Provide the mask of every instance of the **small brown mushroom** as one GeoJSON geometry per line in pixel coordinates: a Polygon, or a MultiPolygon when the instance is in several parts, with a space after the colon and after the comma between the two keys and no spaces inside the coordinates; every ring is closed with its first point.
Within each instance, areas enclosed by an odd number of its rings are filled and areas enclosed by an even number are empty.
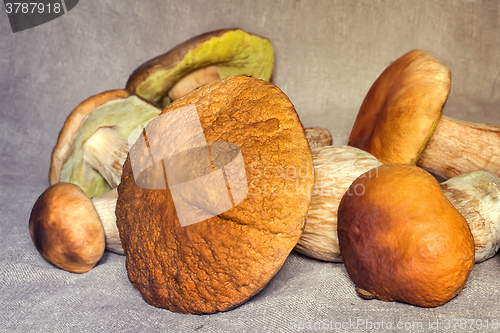
{"type": "Polygon", "coordinates": [[[37,200],[30,215],[29,226],[31,238],[37,249],[48,261],[65,270],[78,273],[83,273],[92,269],[102,256],[105,249],[124,255],[116,225],[115,211],[117,196],[116,188],[105,194],[92,200],[75,184],[61,182],[49,187],[37,200]]]}
{"type": "Polygon", "coordinates": [[[475,249],[475,262],[479,263],[492,257],[496,254],[500,247],[500,212],[499,208],[500,202],[500,178],[490,172],[480,170],[453,177],[440,185],[445,195],[466,220],[468,224],[474,239],[475,249]]]}
{"type": "Polygon", "coordinates": [[[136,69],[129,78],[126,85],[126,89],[164,108],[173,100],[177,99],[194,89],[204,84],[220,78],[239,75],[246,75],[269,81],[271,80],[274,62],[274,51],[271,42],[267,39],[244,31],[240,29],[224,29],[208,32],[192,38],[177,46],[168,52],[148,61],[136,69]]]}
{"type": "Polygon", "coordinates": [[[29,229],[32,240],[40,254],[50,262],[57,266],[70,272],[83,273],[93,268],[102,256],[105,248],[104,230],[98,215],[87,195],[76,185],[68,183],[57,183],[46,190],[37,200],[32,210],[29,222],[29,229]]]}
{"type": "Polygon", "coordinates": [[[120,181],[123,162],[127,155],[129,147],[129,140],[135,142],[135,138],[130,138],[131,133],[137,126],[145,124],[161,112],[158,108],[125,90],[111,90],[90,97],[75,108],[64,123],[53,151],[49,176],[51,186],[59,182],[68,182],[76,184],[91,198],[97,197],[116,187],[120,181]]]}
{"type": "Polygon", "coordinates": [[[394,163],[416,164],[433,173],[446,179],[464,173],[481,169],[500,175],[500,154],[496,149],[500,144],[500,126],[467,123],[440,116],[449,94],[451,85],[451,74],[447,66],[428,53],[420,50],[414,50],[404,55],[388,66],[371,87],[362,104],[349,138],[349,145],[362,149],[372,154],[385,164],[394,163]]]}

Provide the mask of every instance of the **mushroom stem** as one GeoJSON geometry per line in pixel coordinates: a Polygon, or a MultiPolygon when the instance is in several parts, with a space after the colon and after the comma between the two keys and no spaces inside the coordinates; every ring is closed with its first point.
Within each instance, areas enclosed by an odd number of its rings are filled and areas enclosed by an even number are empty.
{"type": "Polygon", "coordinates": [[[462,215],[466,219],[474,239],[475,249],[475,262],[479,263],[493,257],[497,252],[500,247],[500,210],[498,204],[500,200],[500,179],[492,173],[487,171],[478,170],[454,177],[440,184],[443,192],[448,199],[453,205],[462,215]]]}
{"type": "Polygon", "coordinates": [[[209,66],[194,71],[180,79],[174,86],[170,89],[168,94],[171,100],[175,100],[180,98],[200,86],[212,81],[219,79],[218,68],[217,66],[209,66]]]}
{"type": "Polygon", "coordinates": [[[311,128],[306,128],[305,131],[306,138],[309,143],[311,149],[325,146],[329,146],[332,145],[332,137],[328,129],[319,127],[315,127],[311,128]]]}
{"type": "Polygon", "coordinates": [[[438,124],[434,133],[430,139],[417,164],[430,172],[447,179],[458,175],[476,170],[486,170],[500,176],[500,153],[497,148],[500,147],[500,126],[494,125],[478,124],[455,120],[442,116],[438,124]]]}
{"type": "Polygon", "coordinates": [[[116,217],[115,212],[116,204],[118,197],[117,188],[115,188],[110,191],[98,197],[91,200],[100,219],[104,229],[104,233],[106,246],[106,250],[119,254],[123,255],[124,251],[122,247],[120,238],[118,230],[116,224],[116,217]]]}
{"type": "Polygon", "coordinates": [[[87,140],[83,147],[83,160],[100,173],[110,186],[112,188],[116,188],[121,180],[122,167],[127,155],[129,149],[128,142],[119,135],[113,128],[107,127],[101,127],[87,140]]]}

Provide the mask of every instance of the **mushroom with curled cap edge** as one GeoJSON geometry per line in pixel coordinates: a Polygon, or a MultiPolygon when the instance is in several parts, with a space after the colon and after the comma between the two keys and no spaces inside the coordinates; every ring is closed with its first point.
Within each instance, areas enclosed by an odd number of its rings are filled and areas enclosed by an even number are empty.
{"type": "Polygon", "coordinates": [[[120,181],[123,162],[128,154],[130,133],[138,126],[146,123],[159,114],[161,110],[137,96],[125,90],[118,89],[104,92],[90,97],[78,105],[67,118],[59,134],[58,140],[53,150],[49,175],[49,181],[51,185],[61,182],[69,182],[77,185],[91,198],[97,197],[116,187],[120,181]]]}
{"type": "Polygon", "coordinates": [[[116,208],[117,225],[126,257],[126,265],[130,281],[137,287],[146,301],[152,305],[183,313],[211,313],[228,310],[241,304],[259,292],[279,270],[299,239],[303,229],[314,183],[314,176],[311,153],[304,131],[293,105],[285,94],[274,85],[265,81],[245,76],[234,76],[204,85],[174,102],[158,117],[149,123],[145,130],[146,137],[132,147],[123,168],[122,182],[118,186],[118,200],[116,208]],[[172,116],[187,107],[195,110],[203,137],[211,152],[204,172],[192,168],[193,164],[201,169],[200,158],[189,159],[195,163],[170,163],[165,159],[148,167],[138,174],[133,169],[149,159],[147,150],[158,151],[170,144],[181,145],[181,138],[175,137],[171,140],[155,140],[155,128],[162,134],[185,132],[183,127],[162,127],[163,117],[172,116]],[[207,186],[207,182],[198,180],[200,173],[208,172],[203,177],[215,177],[222,169],[217,161],[219,156],[213,142],[225,142],[239,147],[244,170],[228,171],[225,167],[226,177],[221,180],[221,186],[207,186]],[[183,187],[178,187],[184,183],[166,176],[168,165],[179,171],[179,164],[187,166],[187,176],[194,170],[195,176],[183,187]],[[178,198],[187,210],[181,213],[193,212],[213,216],[199,222],[181,226],[178,198]],[[229,192],[234,202],[222,213],[216,207],[222,197],[229,192]],[[163,189],[149,185],[163,185],[163,189]],[[248,192],[238,190],[246,187],[248,192]],[[231,182],[234,177],[240,181],[231,182]]]}
{"type": "Polygon", "coordinates": [[[451,74],[447,66],[428,53],[420,50],[414,50],[402,56],[388,66],[371,87],[361,106],[349,138],[349,145],[362,149],[372,154],[385,164],[394,163],[417,164],[427,170],[446,179],[463,173],[482,169],[500,175],[500,154],[496,153],[495,148],[500,145],[500,126],[475,124],[455,120],[440,115],[450,92],[451,74]]]}
{"type": "Polygon", "coordinates": [[[164,108],[173,100],[177,99],[194,89],[204,84],[220,78],[239,75],[246,75],[265,80],[270,81],[272,76],[274,61],[274,52],[272,44],[268,39],[246,32],[240,29],[224,29],[205,33],[190,39],[178,45],[166,53],[148,61],[136,69],[130,76],[126,85],[126,89],[164,108]]]}

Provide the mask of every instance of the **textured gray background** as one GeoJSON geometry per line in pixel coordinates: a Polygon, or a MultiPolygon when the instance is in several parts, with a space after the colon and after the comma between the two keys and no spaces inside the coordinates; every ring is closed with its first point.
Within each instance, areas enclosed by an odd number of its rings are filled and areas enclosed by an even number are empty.
{"type": "Polygon", "coordinates": [[[229,312],[203,316],[178,314],[148,306],[128,281],[122,256],[106,253],[94,270],[82,275],[69,273],[53,267],[38,254],[29,237],[28,220],[32,205],[47,186],[50,154],[65,118],[78,103],[90,96],[105,90],[124,87],[129,74],[141,63],[200,33],[221,28],[239,27],[270,38],[274,45],[276,56],[274,81],[293,101],[305,126],[321,125],[330,128],[336,144],[345,144],[358,109],[371,84],[389,63],[408,51],[419,48],[429,51],[448,65],[453,75],[452,91],[444,113],[459,119],[500,124],[500,2],[496,0],[391,1],[372,0],[354,1],[265,1],[184,1],[82,0],[75,8],[60,18],[29,30],[13,34],[2,4],[0,15],[0,331],[37,332],[123,331],[182,331],[211,332],[234,331],[295,331],[291,323],[326,321],[341,322],[362,320],[391,322],[395,328],[397,322],[422,322],[424,329],[415,331],[428,331],[428,321],[440,321],[440,331],[446,331],[443,326],[446,319],[500,319],[500,255],[475,267],[463,292],[449,303],[435,309],[424,309],[404,304],[358,299],[342,264],[324,263],[293,253],[280,271],[264,290],[245,304],[229,312]]]}

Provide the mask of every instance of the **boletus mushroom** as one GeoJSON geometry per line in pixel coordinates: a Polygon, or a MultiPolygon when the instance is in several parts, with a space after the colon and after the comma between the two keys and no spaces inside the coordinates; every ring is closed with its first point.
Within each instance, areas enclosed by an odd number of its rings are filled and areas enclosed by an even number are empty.
{"type": "Polygon", "coordinates": [[[51,186],[38,198],[31,212],[29,223],[30,234],[33,242],[40,254],[50,262],[59,267],[70,272],[83,273],[92,269],[101,258],[105,248],[105,241],[103,225],[92,203],[88,197],[77,185],[62,182],[51,186]]]}
{"type": "Polygon", "coordinates": [[[90,200],[80,187],[71,183],[60,182],[51,186],[40,195],[32,209],[29,222],[30,235],[35,246],[42,256],[50,262],[63,269],[73,272],[82,273],[92,269],[102,256],[104,249],[124,255],[116,225],[115,211],[117,196],[117,188],[113,189],[101,196],[90,200]]]}
{"type": "Polygon", "coordinates": [[[449,94],[451,85],[451,73],[447,66],[430,54],[420,50],[414,50],[402,56],[387,67],[371,87],[361,106],[347,144],[369,152],[385,164],[396,163],[416,164],[433,173],[446,179],[464,173],[476,170],[488,170],[500,176],[500,156],[495,149],[500,145],[500,126],[469,123],[452,119],[441,115],[449,94]]]}
{"type": "Polygon", "coordinates": [[[295,250],[308,256],[326,261],[338,262],[342,261],[337,234],[337,212],[340,201],[351,184],[358,176],[382,164],[381,162],[370,154],[357,148],[348,146],[326,146],[312,149],[313,164],[315,172],[315,183],[310,206],[307,215],[305,228],[295,250]]]}
{"type": "Polygon", "coordinates": [[[164,108],[173,100],[177,99],[194,89],[204,84],[220,78],[238,75],[246,75],[265,80],[270,82],[272,74],[274,61],[274,52],[272,44],[268,39],[246,32],[240,29],[224,29],[205,33],[188,40],[165,53],[148,61],[136,69],[130,76],[126,85],[126,89],[164,108]]]}
{"type": "Polygon", "coordinates": [[[314,184],[314,175],[311,153],[304,131],[293,105],[285,94],[271,83],[247,76],[234,76],[206,84],[175,101],[145,128],[144,133],[132,147],[123,167],[122,181],[118,186],[118,200],[116,208],[117,225],[125,255],[129,279],[149,304],[176,312],[201,314],[228,310],[241,304],[260,291],[278,271],[298,241],[303,230],[314,184]]]}
{"type": "Polygon", "coordinates": [[[423,307],[437,307],[449,301],[463,289],[474,266],[474,244],[473,237],[466,221],[445,196],[439,184],[433,176],[417,166],[402,164],[387,164],[375,168],[357,178],[341,200],[338,211],[338,233],[340,249],[345,267],[359,294],[365,298],[375,298],[386,301],[399,301],[423,307]]]}
{"type": "Polygon", "coordinates": [[[97,197],[116,187],[120,181],[122,166],[127,155],[129,147],[129,139],[134,143],[136,138],[130,138],[130,134],[137,126],[145,124],[159,114],[161,110],[128,91],[119,89],[108,91],[92,96],[81,103],[73,110],[66,120],[59,134],[58,140],[53,150],[49,175],[49,181],[51,185],[61,182],[69,182],[77,185],[91,198],[97,197]]]}

